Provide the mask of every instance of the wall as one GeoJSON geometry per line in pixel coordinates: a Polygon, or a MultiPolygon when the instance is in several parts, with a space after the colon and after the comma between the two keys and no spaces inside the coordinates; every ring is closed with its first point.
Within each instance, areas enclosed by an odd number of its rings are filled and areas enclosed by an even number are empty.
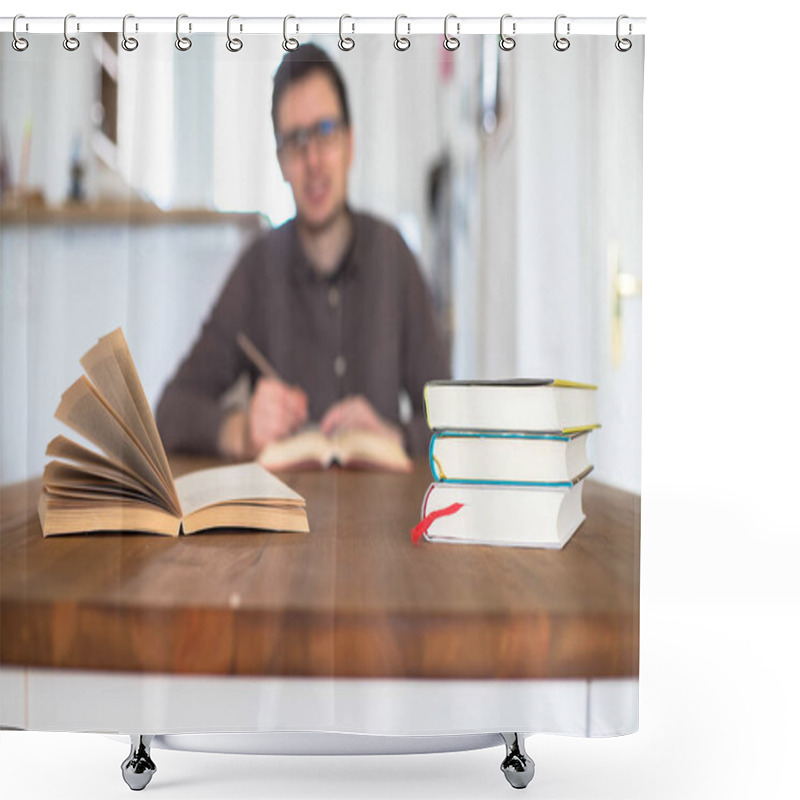
{"type": "Polygon", "coordinates": [[[86,178],[91,184],[93,165],[87,161],[94,126],[91,115],[98,92],[96,63],[92,54],[91,41],[85,41],[77,51],[70,53],[64,50],[62,35],[37,35],[26,51],[18,53],[12,49],[10,36],[0,37],[0,119],[10,151],[9,156],[13,181],[18,183],[26,124],[31,124],[31,142],[28,186],[42,188],[48,204],[64,201],[68,194],[73,141],[78,138],[82,155],[90,172],[86,178]]]}
{"type": "Polygon", "coordinates": [[[63,391],[81,374],[80,359],[99,337],[119,326],[123,328],[149,400],[153,408],[167,380],[190,345],[244,242],[253,234],[232,218],[228,224],[88,225],[4,226],[0,240],[0,332],[0,483],[8,483],[39,475],[44,467],[46,443],[58,433],[65,433],[65,428],[52,417],[63,391]]]}

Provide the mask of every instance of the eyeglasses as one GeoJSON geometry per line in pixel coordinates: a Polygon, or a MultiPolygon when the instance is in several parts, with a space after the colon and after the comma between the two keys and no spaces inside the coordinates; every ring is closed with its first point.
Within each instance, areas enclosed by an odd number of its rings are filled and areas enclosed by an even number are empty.
{"type": "Polygon", "coordinates": [[[329,146],[334,140],[336,135],[344,125],[341,119],[333,118],[326,118],[311,126],[303,128],[299,128],[277,136],[277,150],[290,156],[299,156],[312,141],[316,147],[329,146]]]}

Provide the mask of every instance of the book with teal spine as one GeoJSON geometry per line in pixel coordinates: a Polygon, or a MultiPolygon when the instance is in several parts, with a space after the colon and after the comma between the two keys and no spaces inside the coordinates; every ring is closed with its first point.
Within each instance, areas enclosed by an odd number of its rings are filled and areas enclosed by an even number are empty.
{"type": "Polygon", "coordinates": [[[439,431],[431,439],[429,450],[430,467],[435,482],[479,483],[532,486],[572,486],[593,470],[586,449],[588,433],[556,434],[439,431]]]}

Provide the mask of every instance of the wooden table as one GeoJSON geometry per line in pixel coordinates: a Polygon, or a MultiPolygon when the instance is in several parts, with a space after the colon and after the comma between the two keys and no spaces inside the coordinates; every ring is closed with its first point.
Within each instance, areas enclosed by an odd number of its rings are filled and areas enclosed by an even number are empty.
{"type": "MultiPolygon", "coordinates": [[[[409,540],[429,478],[428,465],[420,460],[410,476],[336,470],[282,476],[307,499],[311,534],[219,532],[176,538],[120,534],[43,538],[35,511],[39,481],[5,488],[0,497],[0,726],[36,730],[67,730],[127,733],[131,749],[121,768],[129,787],[143,789],[156,771],[150,747],[271,753],[430,752],[506,745],[502,771],[513,787],[524,788],[535,773],[523,739],[533,731],[602,737],[634,732],[638,725],[639,497],[590,481],[584,489],[585,522],[562,551],[423,543],[415,547],[409,540]]],[[[176,474],[201,464],[175,463],[176,474]]]]}
{"type": "MultiPolygon", "coordinates": [[[[183,675],[473,679],[632,678],[638,677],[639,497],[589,480],[583,497],[587,520],[562,551],[421,543],[415,547],[409,540],[430,475],[426,463],[418,462],[412,475],[341,471],[288,474],[281,476],[307,499],[311,534],[219,532],[176,538],[117,534],[43,538],[35,512],[39,481],[3,488],[0,534],[0,663],[13,666],[183,675]]],[[[198,464],[184,460],[175,464],[178,473],[198,464]]]]}

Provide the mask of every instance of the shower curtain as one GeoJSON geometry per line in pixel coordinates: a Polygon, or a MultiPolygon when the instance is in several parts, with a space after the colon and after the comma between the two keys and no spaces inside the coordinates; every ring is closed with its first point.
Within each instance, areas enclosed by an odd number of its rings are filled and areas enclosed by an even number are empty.
{"type": "Polygon", "coordinates": [[[69,597],[47,659],[31,653],[32,630],[19,627],[71,580],[52,558],[47,585],[15,572],[64,541],[15,538],[21,518],[3,515],[3,603],[12,623],[2,626],[3,725],[25,729],[136,733],[127,725],[70,719],[69,698],[108,679],[111,692],[138,691],[154,735],[312,731],[428,737],[507,732],[612,736],[638,728],[638,690],[643,36],[587,35],[515,35],[462,35],[454,19],[443,34],[413,34],[398,19],[394,35],[358,33],[343,20],[341,34],[246,35],[233,19],[228,33],[139,33],[72,33],[81,44],[70,48],[61,34],[29,34],[25,51],[1,37],[2,148],[0,466],[6,503],[17,486],[34,499],[50,439],[66,430],[52,417],[61,394],[80,373],[80,358],[103,334],[122,328],[168,449],[219,460],[220,421],[247,409],[261,381],[254,367],[225,364],[225,392],[210,378],[218,411],[186,405],[177,391],[163,414],[175,376],[210,372],[219,334],[248,318],[264,320],[259,346],[287,385],[305,398],[303,422],[320,422],[332,405],[357,396],[362,420],[397,432],[413,462],[414,488],[398,496],[388,473],[341,469],[278,473],[308,497],[311,533],[261,538],[257,559],[276,561],[265,573],[254,572],[239,538],[217,533],[181,539],[163,557],[173,559],[188,592],[181,601],[183,628],[160,629],[159,584],[130,569],[131,547],[160,547],[154,536],[78,537],[77,548],[105,548],[103,588],[117,604],[113,615],[73,610],[100,588],[69,597]],[[560,551],[410,541],[431,475],[423,394],[425,381],[452,378],[464,381],[551,378],[594,384],[599,427],[586,436],[592,472],[584,482],[585,521],[560,551]],[[134,629],[131,662],[104,653],[91,665],[86,649],[102,624],[120,641],[136,601],[152,614],[153,661],[148,664],[147,626],[134,629]],[[314,67],[273,106],[276,73],[298,44],[307,59],[331,62],[318,95],[296,91],[312,84],[314,67]],[[276,624],[258,634],[259,607],[284,589],[295,599],[276,624]],[[205,721],[201,710],[173,724],[169,713],[220,692],[224,698],[205,721]],[[309,609],[324,604],[315,628],[298,646],[292,627],[309,609]],[[387,550],[376,534],[390,519],[403,521],[387,550]],[[370,611],[372,599],[399,578],[388,605],[370,611]],[[216,604],[215,630],[193,604],[216,604]],[[300,548],[326,548],[298,562],[282,561],[300,548]],[[47,714],[32,693],[38,680],[47,685],[47,714]],[[403,578],[416,572],[428,581],[423,595],[403,578]],[[347,100],[347,114],[331,74],[340,74],[347,100]],[[372,617],[390,617],[392,637],[372,617]]]}

